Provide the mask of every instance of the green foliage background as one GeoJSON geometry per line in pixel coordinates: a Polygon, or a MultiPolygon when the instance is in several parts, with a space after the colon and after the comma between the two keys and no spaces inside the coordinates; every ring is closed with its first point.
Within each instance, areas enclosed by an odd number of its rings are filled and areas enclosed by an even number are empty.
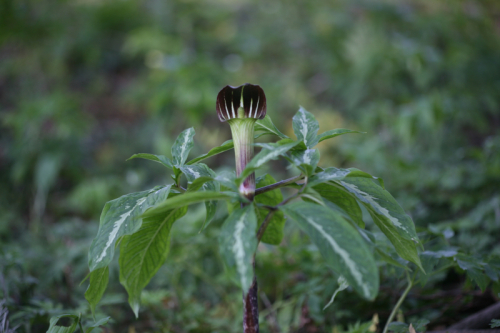
{"type": "MultiPolygon", "coordinates": [[[[137,151],[167,155],[179,131],[192,126],[196,128],[194,157],[231,138],[228,125],[219,123],[215,110],[215,95],[224,85],[239,85],[248,82],[262,85],[267,95],[268,113],[280,130],[292,136],[292,116],[301,104],[320,121],[320,133],[331,128],[348,128],[368,133],[345,136],[320,143],[321,166],[356,167],[380,177],[421,229],[444,235],[447,243],[473,255],[500,254],[500,4],[496,1],[389,1],[287,1],[171,0],[167,1],[93,0],[7,0],[0,2],[0,273],[0,298],[6,298],[12,324],[20,323],[19,332],[45,332],[50,316],[66,311],[90,313],[83,296],[87,284],[78,285],[87,273],[87,250],[98,228],[98,217],[105,202],[121,195],[170,182],[162,166],[138,160],[124,161],[137,151]]],[[[125,291],[118,284],[117,264],[111,266],[110,287],[98,312],[112,317],[111,326],[116,331],[214,332],[239,331],[242,295],[223,269],[215,239],[225,212],[220,211],[211,226],[201,234],[203,206],[198,213],[189,213],[174,228],[170,256],[143,296],[145,308],[137,322],[127,305],[125,291]]],[[[266,247],[259,253],[257,272],[264,293],[278,309],[276,319],[284,332],[317,328],[321,330],[371,318],[375,312],[385,319],[405,282],[388,268],[382,271],[381,294],[374,303],[363,302],[351,292],[341,292],[332,306],[322,311],[337,286],[331,272],[320,262],[318,253],[296,229],[286,228],[285,247],[266,247]]],[[[432,295],[458,289],[459,293],[430,308],[417,293],[405,310],[438,326],[452,323],[471,304],[493,302],[490,289],[482,295],[460,272],[446,271],[433,277],[420,293],[432,295]],[[454,306],[442,308],[453,299],[454,306]]],[[[235,164],[229,152],[206,161],[216,170],[235,164]]],[[[279,171],[284,164],[277,161],[269,171],[275,178],[286,177],[288,171],[279,171]]],[[[274,312],[264,306],[263,315],[274,312]]],[[[498,293],[498,282],[490,288],[498,293]]]]}

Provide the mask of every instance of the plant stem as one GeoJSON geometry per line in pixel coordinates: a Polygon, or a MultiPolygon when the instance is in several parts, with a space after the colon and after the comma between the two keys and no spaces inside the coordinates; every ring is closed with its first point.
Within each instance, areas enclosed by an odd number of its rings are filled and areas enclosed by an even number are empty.
{"type": "Polygon", "coordinates": [[[407,295],[413,286],[413,282],[414,278],[412,279],[409,274],[407,270],[405,270],[406,275],[408,283],[407,287],[399,299],[392,311],[387,321],[383,331],[382,333],[387,333],[389,325],[393,320],[396,314],[407,295]]]}
{"type": "MultiPolygon", "coordinates": [[[[237,118],[228,120],[231,129],[234,145],[236,164],[236,174],[238,178],[253,157],[254,153],[254,126],[256,119],[252,118],[237,118]]],[[[255,257],[253,263],[254,275],[252,284],[243,299],[244,310],[243,317],[243,325],[244,333],[259,333],[258,296],[258,287],[255,272],[255,257]]],[[[238,192],[252,202],[255,195],[255,174],[251,173],[241,184],[238,192]]],[[[242,202],[241,207],[246,206],[242,202]]]]}
{"type": "Polygon", "coordinates": [[[258,195],[278,188],[283,187],[290,184],[300,180],[304,178],[304,177],[301,173],[301,175],[289,178],[263,187],[256,189],[255,194],[256,195],[258,195]]]}
{"type": "MultiPolygon", "coordinates": [[[[253,282],[248,291],[246,296],[243,300],[244,306],[244,312],[243,323],[244,333],[259,333],[259,324],[258,301],[258,287],[255,274],[254,272],[253,282]]],[[[255,267],[255,261],[254,264],[255,267]]]]}

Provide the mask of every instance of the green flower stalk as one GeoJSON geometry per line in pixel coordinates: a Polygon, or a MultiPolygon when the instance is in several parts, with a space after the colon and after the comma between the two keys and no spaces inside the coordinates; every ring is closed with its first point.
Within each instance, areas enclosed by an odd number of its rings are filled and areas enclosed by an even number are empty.
{"type": "MultiPolygon", "coordinates": [[[[267,109],[266,98],[263,89],[258,85],[254,85],[247,83],[238,87],[226,86],[220,91],[217,97],[216,108],[218,116],[221,122],[228,122],[230,126],[234,143],[236,166],[236,175],[239,177],[249,161],[253,158],[254,150],[254,126],[256,121],[265,117],[267,109]]],[[[255,174],[253,173],[240,184],[239,193],[252,201],[255,194],[255,174]]]]}

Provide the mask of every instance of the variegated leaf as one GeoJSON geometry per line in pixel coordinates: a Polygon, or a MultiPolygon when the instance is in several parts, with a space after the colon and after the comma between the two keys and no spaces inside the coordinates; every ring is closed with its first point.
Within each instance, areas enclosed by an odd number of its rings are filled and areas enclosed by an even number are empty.
{"type": "Polygon", "coordinates": [[[300,107],[299,110],[293,118],[293,122],[292,123],[294,132],[298,140],[299,141],[303,141],[307,148],[311,148],[318,144],[318,138],[317,133],[319,129],[319,124],[312,114],[307,111],[302,107],[300,107]]]}
{"type": "Polygon", "coordinates": [[[244,179],[261,166],[270,160],[275,159],[284,154],[294,147],[300,143],[300,141],[297,141],[281,145],[280,143],[256,144],[264,148],[248,163],[246,167],[241,174],[240,179],[244,179]]]}
{"type": "Polygon", "coordinates": [[[173,160],[173,164],[179,169],[185,162],[191,149],[193,148],[194,144],[193,139],[195,132],[193,128],[189,128],[180,133],[171,149],[173,160]]]}
{"type": "Polygon", "coordinates": [[[378,293],[379,283],[378,270],[375,261],[371,252],[367,245],[355,228],[344,219],[340,214],[325,207],[306,202],[300,202],[285,205],[280,208],[285,214],[295,221],[304,232],[309,235],[312,241],[317,247],[329,266],[340,275],[344,276],[348,283],[359,294],[363,297],[370,300],[374,299],[378,293]]]}
{"type": "MultiPolygon", "coordinates": [[[[215,178],[216,176],[215,172],[206,165],[202,163],[199,163],[191,165],[186,165],[180,168],[185,175],[189,183],[193,183],[197,179],[204,177],[208,177],[215,178]]],[[[203,227],[204,227],[210,223],[214,217],[217,209],[217,200],[213,200],[209,201],[205,201],[206,213],[206,218],[203,227]]],[[[206,181],[201,186],[201,191],[212,191],[216,192],[220,191],[220,186],[218,182],[214,181],[206,181]]]]}
{"type": "Polygon", "coordinates": [[[157,162],[171,169],[173,168],[173,165],[171,160],[165,156],[161,155],[157,155],[142,153],[138,153],[140,154],[135,154],[130,157],[127,161],[132,159],[139,158],[146,159],[157,162]]]}
{"type": "Polygon", "coordinates": [[[310,177],[308,183],[310,186],[314,186],[318,184],[327,182],[332,181],[338,181],[342,180],[347,177],[356,177],[367,178],[380,181],[379,182],[383,188],[383,181],[381,178],[375,177],[367,173],[355,168],[343,169],[339,169],[334,167],[330,167],[323,170],[310,177]]]}
{"type": "MultiPolygon", "coordinates": [[[[362,222],[362,214],[358,207],[352,201],[358,199],[360,203],[365,206],[378,227],[385,235],[393,245],[398,255],[404,259],[412,262],[423,270],[417,250],[415,242],[402,236],[395,225],[386,217],[375,210],[370,203],[378,203],[382,209],[382,213],[385,213],[384,206],[387,210],[385,200],[378,201],[369,190],[365,187],[361,189],[364,194],[359,193],[360,188],[356,185],[347,183],[352,181],[363,180],[371,183],[368,187],[376,186],[376,192],[383,191],[387,192],[393,202],[395,201],[390,194],[371,180],[364,178],[347,178],[342,181],[332,181],[328,183],[320,184],[314,187],[322,196],[343,208],[360,227],[364,227],[364,222],[362,222]],[[350,185],[352,187],[346,187],[343,183],[350,185]],[[368,200],[367,195],[371,196],[371,200],[368,200]],[[362,196],[364,200],[360,200],[359,196],[362,196]]],[[[391,214],[394,214],[395,218],[401,218],[401,211],[405,214],[400,206],[399,214],[395,214],[388,209],[388,215],[394,218],[391,214]]],[[[402,220],[407,218],[413,224],[410,218],[402,216],[402,220]]],[[[407,219],[405,223],[409,223],[407,219]]]]}
{"type": "Polygon", "coordinates": [[[308,180],[308,185],[312,186],[333,180],[343,180],[350,172],[350,170],[346,169],[340,169],[333,167],[329,167],[331,168],[326,168],[325,170],[314,175],[308,180]]]}
{"type": "Polygon", "coordinates": [[[413,263],[417,265],[421,270],[425,272],[420,260],[416,246],[414,241],[403,238],[398,232],[397,228],[393,225],[384,220],[378,215],[369,210],[370,215],[377,226],[382,232],[387,237],[394,247],[397,253],[400,257],[413,263]]]}
{"type": "Polygon", "coordinates": [[[244,293],[247,293],[252,283],[253,277],[253,269],[252,258],[257,246],[256,230],[257,226],[257,222],[253,204],[241,208],[235,209],[229,216],[224,223],[221,229],[220,238],[220,251],[229,267],[235,267],[239,276],[241,286],[244,293]]]}
{"type": "Polygon", "coordinates": [[[149,208],[157,204],[166,200],[169,194],[171,186],[169,185],[164,187],[156,187],[151,190],[129,194],[106,203],[101,215],[98,233],[91,245],[89,252],[89,267],[91,271],[107,266],[111,261],[114,255],[115,243],[121,236],[133,234],[140,228],[142,221],[141,215],[149,208]]]}
{"type": "Polygon", "coordinates": [[[190,165],[186,165],[180,168],[186,177],[188,181],[188,183],[192,183],[195,179],[202,177],[210,177],[215,178],[216,175],[214,171],[209,168],[206,164],[201,163],[197,163],[197,164],[190,165]]]}
{"type": "Polygon", "coordinates": [[[366,227],[365,226],[361,209],[358,203],[354,197],[345,192],[345,190],[338,187],[329,183],[321,183],[323,184],[318,184],[313,187],[315,191],[319,193],[322,197],[338,207],[344,211],[352,220],[357,225],[362,228],[366,227]]]}
{"type": "Polygon", "coordinates": [[[386,223],[393,225],[396,229],[399,235],[405,239],[414,241],[418,243],[419,241],[413,222],[403,209],[392,196],[389,192],[376,184],[371,180],[367,178],[349,177],[339,182],[345,189],[351,193],[373,213],[386,223]]]}
{"type": "Polygon", "coordinates": [[[125,236],[120,245],[120,256],[119,260],[120,270],[120,283],[124,286],[128,293],[129,297],[129,303],[137,318],[138,316],[141,292],[165,261],[169,250],[170,236],[170,231],[174,222],[187,213],[187,207],[182,207],[167,212],[163,215],[159,215],[149,218],[145,218],[140,229],[132,235],[125,236]]]}
{"type": "Polygon", "coordinates": [[[305,149],[307,150],[295,151],[291,151],[289,154],[290,161],[300,169],[305,176],[311,176],[314,172],[318,163],[319,163],[320,155],[319,150],[315,149],[305,149]]]}

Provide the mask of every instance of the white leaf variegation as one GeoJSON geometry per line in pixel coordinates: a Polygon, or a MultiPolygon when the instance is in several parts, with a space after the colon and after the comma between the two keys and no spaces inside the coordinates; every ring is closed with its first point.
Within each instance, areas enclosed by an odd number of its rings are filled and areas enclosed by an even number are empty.
{"type": "Polygon", "coordinates": [[[242,289],[246,293],[250,288],[253,278],[253,271],[252,258],[257,246],[257,240],[255,232],[257,226],[257,222],[254,210],[254,206],[251,204],[245,207],[233,210],[222,226],[220,237],[220,250],[228,266],[236,268],[238,274],[242,289]]]}
{"type": "Polygon", "coordinates": [[[98,233],[91,245],[89,252],[89,265],[90,271],[107,266],[111,261],[114,255],[115,243],[121,236],[132,234],[140,228],[142,221],[141,215],[149,208],[167,199],[170,192],[171,185],[163,187],[157,187],[151,190],[129,194],[108,202],[105,206],[101,215],[98,233]]]}
{"type": "Polygon", "coordinates": [[[400,235],[405,239],[414,241],[418,243],[419,241],[413,222],[409,216],[405,213],[403,209],[392,196],[389,192],[376,184],[371,180],[367,178],[350,177],[339,182],[346,190],[350,192],[373,213],[377,215],[381,219],[390,222],[397,230],[400,235]]]}
{"type": "Polygon", "coordinates": [[[293,122],[292,123],[294,132],[296,136],[299,141],[303,141],[307,148],[311,148],[318,144],[318,138],[317,134],[319,129],[319,124],[312,114],[307,111],[302,107],[300,107],[299,110],[293,118],[293,122]]]}
{"type": "Polygon", "coordinates": [[[316,245],[329,266],[338,273],[342,275],[358,294],[365,298],[370,300],[374,299],[378,292],[379,284],[378,270],[373,255],[357,230],[338,213],[325,207],[307,202],[299,202],[279,207],[283,212],[297,223],[302,230],[307,234],[316,245]]]}
{"type": "Polygon", "coordinates": [[[295,165],[307,176],[309,176],[313,174],[319,161],[320,157],[319,150],[315,149],[308,149],[304,150],[292,151],[289,155],[290,161],[295,165]]]}
{"type": "Polygon", "coordinates": [[[173,164],[178,168],[183,166],[190,152],[194,145],[193,140],[195,133],[194,128],[189,128],[180,133],[171,149],[173,160],[173,164]]]}

